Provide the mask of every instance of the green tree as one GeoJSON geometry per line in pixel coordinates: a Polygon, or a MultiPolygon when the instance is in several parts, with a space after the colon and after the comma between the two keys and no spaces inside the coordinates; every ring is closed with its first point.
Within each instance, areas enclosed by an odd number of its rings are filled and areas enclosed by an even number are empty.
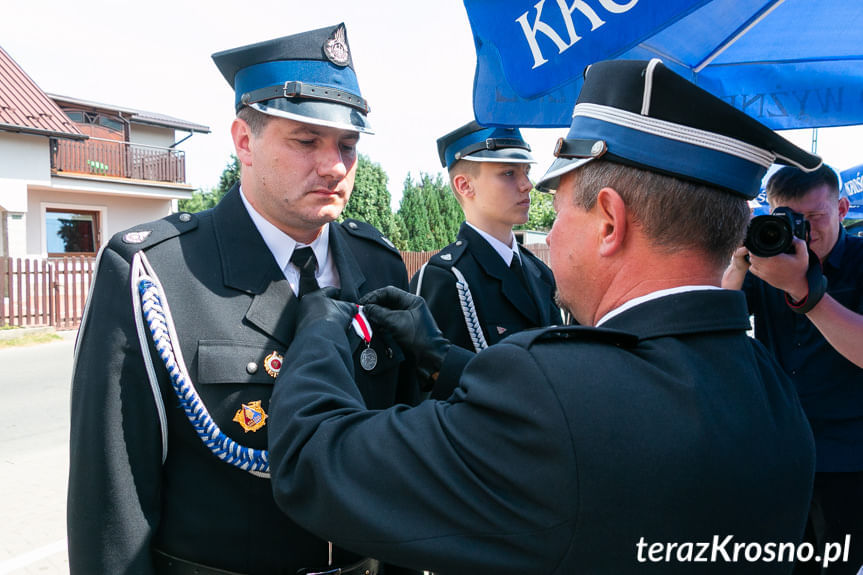
{"type": "Polygon", "coordinates": [[[397,216],[403,233],[401,243],[396,245],[402,250],[413,251],[425,251],[434,249],[434,240],[430,227],[429,219],[422,188],[414,183],[410,174],[408,174],[403,185],[403,191],[397,216]]]}
{"type": "Polygon", "coordinates": [[[401,249],[413,251],[425,251],[439,249],[455,240],[463,216],[460,207],[450,189],[440,174],[434,177],[422,172],[416,183],[409,174],[405,180],[402,199],[398,214],[405,240],[401,249]]]}
{"type": "Polygon", "coordinates": [[[435,249],[442,248],[456,239],[459,227],[464,217],[460,206],[448,184],[439,173],[433,180],[428,174],[422,174],[421,183],[430,221],[431,229],[435,244],[435,249]]]}
{"type": "Polygon", "coordinates": [[[528,221],[522,225],[516,226],[516,229],[522,229],[549,232],[554,222],[555,214],[552,203],[553,199],[553,195],[533,189],[530,191],[531,203],[528,221]]]}
{"type": "Polygon", "coordinates": [[[358,164],[353,191],[340,219],[351,218],[367,222],[377,228],[395,244],[399,246],[401,235],[397,219],[391,208],[391,197],[387,188],[388,177],[380,165],[371,161],[367,156],[360,154],[358,164]]]}
{"type": "Polygon", "coordinates": [[[193,197],[187,200],[180,200],[178,203],[180,210],[194,213],[214,207],[240,178],[240,165],[237,157],[232,154],[231,158],[222,172],[218,186],[208,191],[200,190],[193,191],[193,197]]]}

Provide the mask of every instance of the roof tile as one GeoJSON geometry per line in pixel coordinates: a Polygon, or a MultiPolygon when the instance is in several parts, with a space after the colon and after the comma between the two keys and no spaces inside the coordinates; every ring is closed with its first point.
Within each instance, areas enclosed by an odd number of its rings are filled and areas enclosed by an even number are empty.
{"type": "Polygon", "coordinates": [[[9,55],[0,46],[0,130],[33,133],[45,135],[78,139],[86,138],[63,112],[38,86],[9,55]]]}

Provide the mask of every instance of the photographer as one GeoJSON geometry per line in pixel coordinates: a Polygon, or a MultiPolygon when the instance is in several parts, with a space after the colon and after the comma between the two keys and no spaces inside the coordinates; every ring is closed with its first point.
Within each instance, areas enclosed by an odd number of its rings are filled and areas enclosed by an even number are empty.
{"type": "Polygon", "coordinates": [[[854,573],[863,561],[863,368],[863,256],[863,239],[846,234],[840,222],[849,210],[848,198],[840,198],[838,180],[834,171],[826,165],[809,174],[790,166],[777,171],[768,182],[767,196],[771,209],[788,206],[809,222],[810,234],[808,243],[799,237],[793,239],[793,252],[760,258],[744,246],[736,250],[722,281],[723,288],[743,289],[755,321],[755,335],[775,356],[795,384],[816,439],[816,478],[806,537],[812,542],[838,541],[851,534],[851,560],[820,571],[817,565],[799,565],[794,573],[854,573]]]}

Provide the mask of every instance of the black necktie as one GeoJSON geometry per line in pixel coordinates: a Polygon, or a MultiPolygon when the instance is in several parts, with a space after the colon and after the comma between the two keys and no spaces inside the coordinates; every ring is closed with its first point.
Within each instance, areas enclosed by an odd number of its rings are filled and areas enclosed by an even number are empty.
{"type": "Polygon", "coordinates": [[[302,297],[306,293],[319,289],[319,285],[315,277],[315,271],[317,267],[317,260],[311,247],[303,247],[295,250],[289,260],[300,270],[300,277],[298,291],[298,297],[302,297]]]}
{"type": "Polygon", "coordinates": [[[520,259],[517,255],[513,254],[513,256],[509,267],[512,272],[517,276],[519,280],[526,289],[528,286],[523,268],[521,264],[520,259]]]}

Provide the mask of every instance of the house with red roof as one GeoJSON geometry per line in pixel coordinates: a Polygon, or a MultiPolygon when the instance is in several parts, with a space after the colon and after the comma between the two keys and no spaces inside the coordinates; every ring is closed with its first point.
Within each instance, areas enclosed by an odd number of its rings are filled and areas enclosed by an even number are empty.
{"type": "Polygon", "coordinates": [[[193,187],[186,180],[186,154],[176,146],[192,135],[210,133],[209,127],[165,115],[43,92],[18,64],[0,46],[0,257],[39,258],[75,255],[95,255],[114,233],[142,222],[160,218],[175,211],[178,200],[192,197],[193,187]]]}

